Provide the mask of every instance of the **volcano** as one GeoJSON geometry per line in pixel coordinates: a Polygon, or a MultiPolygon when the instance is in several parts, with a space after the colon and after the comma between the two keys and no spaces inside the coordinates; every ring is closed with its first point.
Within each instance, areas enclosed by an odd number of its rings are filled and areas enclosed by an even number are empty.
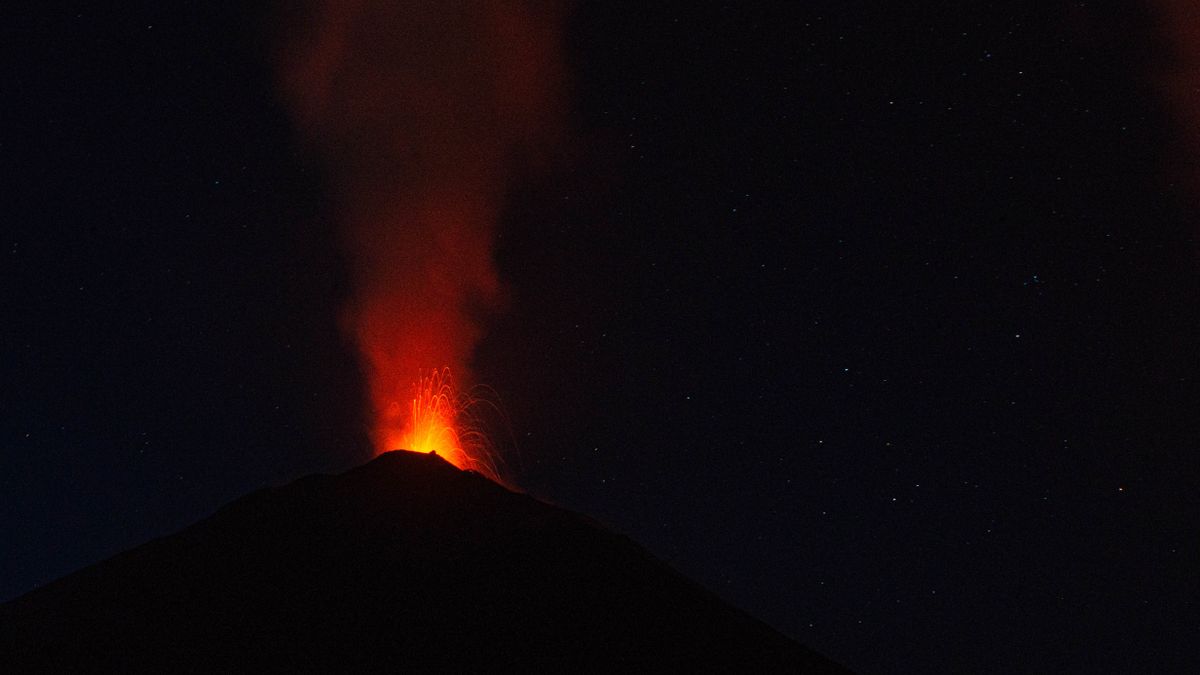
{"type": "Polygon", "coordinates": [[[659,561],[631,541],[582,516],[507,490],[474,472],[462,471],[435,455],[396,450],[339,475],[314,475],[245,496],[192,526],[89,567],[0,606],[0,671],[77,670],[192,672],[286,670],[316,671],[503,670],[522,668],[686,669],[833,673],[847,671],[730,606],[659,561]]]}

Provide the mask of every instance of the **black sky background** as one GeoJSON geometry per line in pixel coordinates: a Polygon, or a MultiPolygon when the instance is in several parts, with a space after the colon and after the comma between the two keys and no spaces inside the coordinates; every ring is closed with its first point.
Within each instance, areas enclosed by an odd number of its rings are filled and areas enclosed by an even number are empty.
{"type": "MultiPolygon", "coordinates": [[[[495,255],[512,295],[476,354],[476,375],[499,391],[519,440],[518,483],[537,496],[596,517],[785,633],[864,673],[904,670],[1124,670],[1148,664],[1183,668],[1200,627],[1197,611],[1197,340],[1200,336],[1195,196],[1174,164],[1181,152],[1155,78],[1172,63],[1147,5],[945,3],[894,10],[853,3],[655,4],[578,3],[568,28],[573,138],[556,173],[525,177],[506,210],[495,255]]],[[[302,152],[272,83],[270,8],[230,3],[126,4],[120,10],[6,8],[2,28],[0,343],[0,598],[11,598],[70,571],[190,523],[243,493],[308,473],[346,468],[368,458],[357,359],[337,328],[337,309],[350,288],[318,161],[302,152]]]]}

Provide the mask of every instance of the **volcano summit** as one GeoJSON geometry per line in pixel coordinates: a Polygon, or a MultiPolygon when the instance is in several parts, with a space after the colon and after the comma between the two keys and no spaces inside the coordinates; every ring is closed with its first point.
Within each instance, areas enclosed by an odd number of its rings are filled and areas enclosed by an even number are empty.
{"type": "Polygon", "coordinates": [[[475,473],[461,471],[436,456],[396,450],[340,475],[311,475],[282,487],[254,492],[176,534],[147,543],[0,606],[0,669],[4,671],[93,669],[119,671],[399,670],[411,667],[442,670],[585,667],[813,672],[843,672],[839,667],[726,604],[660,562],[626,538],[580,516],[509,491],[475,473]]]}

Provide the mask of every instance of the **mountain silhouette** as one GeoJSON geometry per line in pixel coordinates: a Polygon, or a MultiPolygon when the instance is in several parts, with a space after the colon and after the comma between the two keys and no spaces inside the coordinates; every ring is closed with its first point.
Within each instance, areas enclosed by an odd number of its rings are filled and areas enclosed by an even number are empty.
{"type": "Polygon", "coordinates": [[[624,538],[589,519],[508,490],[475,473],[461,471],[435,455],[396,450],[339,475],[314,475],[245,496],[192,526],[89,567],[0,606],[0,672],[96,670],[118,672],[347,671],[563,669],[848,672],[718,599],[624,538]]]}

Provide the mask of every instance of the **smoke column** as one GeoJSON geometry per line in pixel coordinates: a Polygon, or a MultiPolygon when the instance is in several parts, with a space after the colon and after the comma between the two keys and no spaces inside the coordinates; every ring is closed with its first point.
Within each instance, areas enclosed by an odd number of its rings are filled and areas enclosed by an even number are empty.
{"type": "Polygon", "coordinates": [[[503,305],[504,290],[493,261],[492,246],[498,217],[514,174],[544,159],[558,139],[563,71],[560,40],[562,9],[557,2],[482,0],[319,0],[305,5],[284,21],[278,61],[280,87],[304,138],[324,163],[353,270],[354,292],[343,320],[357,343],[367,373],[375,422],[373,434],[377,452],[397,448],[411,425],[409,409],[417,376],[448,366],[461,388],[468,379],[471,354],[483,332],[479,317],[503,305]]]}
{"type": "Polygon", "coordinates": [[[1162,79],[1166,96],[1172,107],[1177,119],[1176,129],[1186,146],[1186,151],[1179,153],[1188,173],[1187,178],[1192,181],[1193,190],[1200,189],[1200,168],[1195,159],[1200,156],[1200,5],[1192,0],[1157,0],[1153,4],[1158,8],[1160,29],[1167,38],[1173,62],[1162,79]]]}

